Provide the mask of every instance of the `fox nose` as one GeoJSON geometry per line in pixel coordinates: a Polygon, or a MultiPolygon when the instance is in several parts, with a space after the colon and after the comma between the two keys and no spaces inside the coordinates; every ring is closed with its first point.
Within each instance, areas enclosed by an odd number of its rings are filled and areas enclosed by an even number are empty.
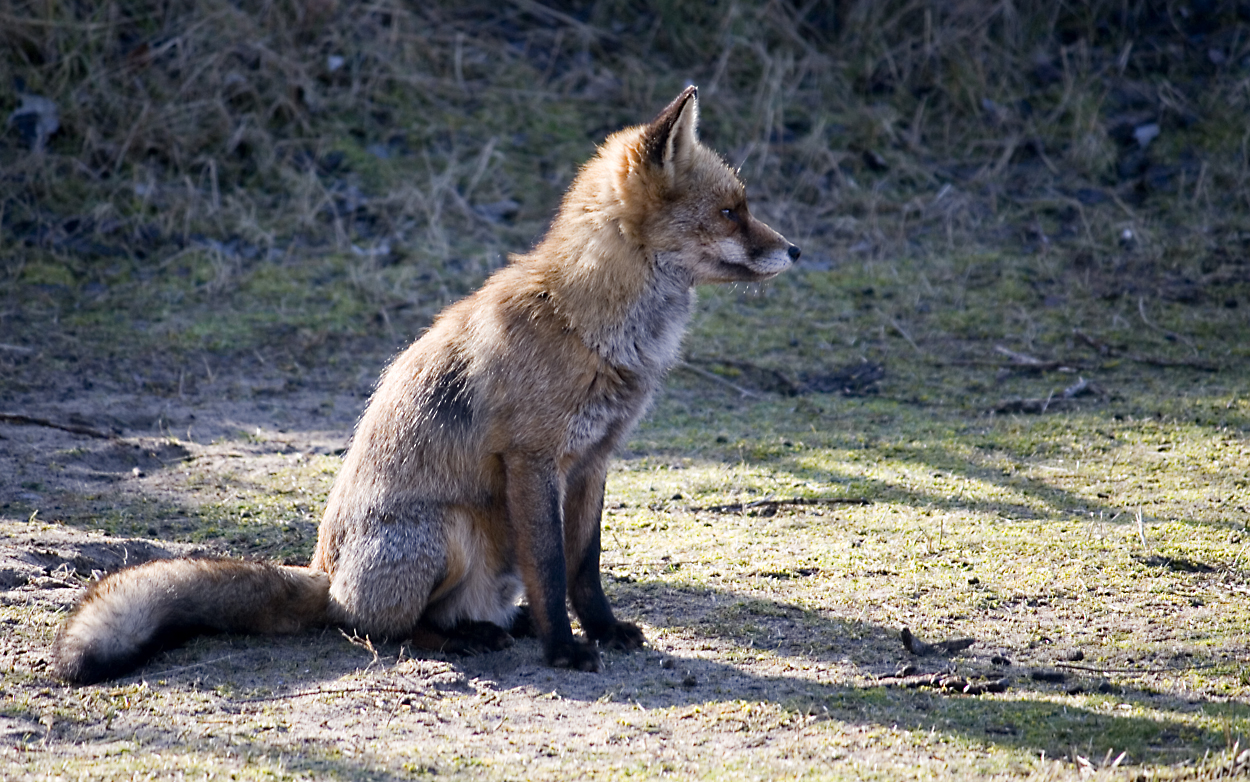
{"type": "Polygon", "coordinates": [[[790,245],[787,251],[787,253],[792,262],[797,261],[801,254],[800,248],[796,245],[790,245]]]}

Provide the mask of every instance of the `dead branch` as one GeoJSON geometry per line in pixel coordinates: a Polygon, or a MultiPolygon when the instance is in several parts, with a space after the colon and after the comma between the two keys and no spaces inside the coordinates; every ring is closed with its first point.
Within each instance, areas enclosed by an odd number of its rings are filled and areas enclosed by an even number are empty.
{"type": "Polygon", "coordinates": [[[1054,667],[1100,674],[1148,674],[1171,673],[1182,673],[1215,667],[1214,664],[1204,663],[1175,667],[1155,667],[1151,668],[1133,667],[1108,667],[1088,666],[1070,663],[1053,663],[1054,667]]]}
{"type": "Polygon", "coordinates": [[[1214,372],[1220,371],[1220,365],[1199,359],[1169,359],[1161,357],[1124,352],[1079,330],[1074,330],[1073,334],[1074,338],[1104,357],[1121,357],[1127,360],[1148,365],[1169,368],[1173,367],[1197,369],[1201,371],[1214,372]]]}
{"type": "Polygon", "coordinates": [[[1004,678],[979,682],[952,674],[940,673],[924,675],[900,677],[881,677],[896,679],[885,685],[892,687],[902,687],[908,689],[935,689],[948,692],[974,695],[1005,692],[1009,686],[1009,680],[1004,678]]]}
{"type": "Polygon", "coordinates": [[[716,374],[693,365],[687,362],[677,364],[677,368],[686,370],[703,378],[726,386],[734,390],[744,397],[758,398],[762,397],[760,393],[740,386],[716,374]]]}
{"type": "Polygon", "coordinates": [[[416,689],[393,686],[375,685],[366,684],[358,687],[336,688],[321,688],[276,695],[234,700],[234,704],[245,704],[267,702],[325,695],[372,694],[380,693],[385,694],[396,694],[426,697],[430,696],[430,691],[426,689],[416,689]]]}
{"type": "Polygon", "coordinates": [[[20,414],[0,413],[0,422],[18,425],[30,425],[56,429],[76,434],[102,439],[115,439],[116,435],[100,431],[89,427],[70,424],[62,424],[39,418],[20,414]]]}
{"type": "Polygon", "coordinates": [[[1051,371],[1074,371],[1079,368],[1079,363],[1061,360],[1045,360],[1026,354],[1013,351],[1001,345],[995,345],[995,351],[1007,357],[1011,362],[1006,368],[1035,373],[1051,371]]]}
{"type": "Polygon", "coordinates": [[[1208,372],[1216,372],[1220,371],[1219,365],[1209,362],[1196,359],[1190,360],[1175,360],[1158,357],[1131,354],[1124,357],[1132,361],[1149,365],[1168,368],[1173,367],[1190,368],[1208,372]]]}
{"type": "Polygon", "coordinates": [[[716,363],[744,370],[757,372],[770,376],[782,389],[782,393],[787,396],[796,396],[803,392],[802,388],[779,370],[760,366],[751,362],[738,359],[718,359],[716,363]]]}
{"type": "Polygon", "coordinates": [[[750,502],[707,506],[693,506],[686,509],[690,512],[738,513],[757,508],[776,508],[786,506],[837,505],[870,505],[872,501],[861,497],[846,497],[844,498],[799,498],[777,499],[763,499],[750,502]]]}

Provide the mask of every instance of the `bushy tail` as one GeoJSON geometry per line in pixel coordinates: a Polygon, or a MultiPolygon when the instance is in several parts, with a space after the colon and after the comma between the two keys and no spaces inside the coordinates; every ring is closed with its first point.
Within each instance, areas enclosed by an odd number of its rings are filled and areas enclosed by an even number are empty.
{"type": "Polygon", "coordinates": [[[162,559],[113,573],[92,585],[56,637],[54,652],[53,674],[75,684],[89,684],[128,673],[155,653],[203,632],[290,633],[325,621],[329,586],[327,575],[305,568],[221,559],[162,559]]]}

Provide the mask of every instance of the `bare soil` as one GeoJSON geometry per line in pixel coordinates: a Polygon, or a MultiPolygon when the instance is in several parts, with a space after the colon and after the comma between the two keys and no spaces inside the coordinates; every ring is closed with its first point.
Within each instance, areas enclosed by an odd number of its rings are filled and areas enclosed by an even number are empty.
{"type": "MultiPolygon", "coordinates": [[[[0,424],[0,598],[8,631],[0,647],[6,678],[2,762],[26,776],[230,775],[293,778],[482,777],[508,779],[667,776],[686,778],[1065,776],[1111,764],[1095,740],[1073,733],[1066,747],[1047,734],[1047,720],[1070,707],[1086,713],[1090,737],[1108,729],[1152,733],[1133,760],[1167,764],[1168,753],[1224,744],[1224,738],[1178,717],[1212,702],[1185,683],[1196,650],[1204,667],[1250,656],[1246,635],[1223,634],[1196,648],[1185,629],[1244,600],[1191,600],[1150,606],[1130,592],[1093,611],[1114,626],[1089,626],[1090,601],[1035,598],[991,623],[891,606],[898,571],[841,572],[803,565],[803,551],[780,557],[766,544],[732,571],[679,575],[684,555],[651,532],[626,540],[629,488],[610,489],[605,580],[619,615],[641,622],[650,644],[637,654],[607,652],[602,674],[546,669],[535,640],[483,657],[443,657],[347,637],[336,629],[275,638],[211,637],[161,655],[133,677],[96,687],[71,689],[47,678],[48,649],[56,627],[91,577],[156,557],[235,554],[303,561],[315,535],[315,503],[253,539],[245,521],[229,529],[205,507],[252,503],[304,468],[329,463],[322,493],[366,396],[350,378],[293,386],[219,359],[213,378],[180,395],[81,389],[60,373],[29,373],[9,409],[45,423],[0,424]],[[920,646],[973,630],[975,642],[921,656],[908,652],[898,633],[911,616],[920,646]],[[850,580],[858,587],[824,607],[795,584],[850,580]],[[1149,638],[1153,654],[1131,644],[1111,650],[1096,640],[1107,635],[1149,638]],[[1080,664],[1092,642],[1100,655],[1092,665],[1080,664]],[[1067,749],[1065,764],[1045,760],[1067,749]]],[[[853,550],[856,505],[839,521],[839,506],[767,503],[724,517],[726,507],[695,506],[676,493],[652,517],[687,518],[711,547],[735,548],[735,534],[763,522],[771,529],[825,524],[853,550]]],[[[675,380],[657,417],[713,403],[733,415],[760,415],[757,402],[721,385],[675,380]]],[[[1202,566],[1184,576],[1194,595],[1229,589],[1227,575],[1202,566]]],[[[649,470],[645,440],[626,454],[624,471],[649,470]]],[[[1230,701],[1229,726],[1246,720],[1244,696],[1230,701]]],[[[682,470],[682,458],[662,457],[665,469],[682,470]]]]}

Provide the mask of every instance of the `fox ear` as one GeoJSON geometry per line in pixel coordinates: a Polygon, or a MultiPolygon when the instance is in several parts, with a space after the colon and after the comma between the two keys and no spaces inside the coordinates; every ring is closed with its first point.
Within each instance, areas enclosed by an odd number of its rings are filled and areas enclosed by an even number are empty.
{"type": "Polygon", "coordinates": [[[686,164],[697,144],[698,100],[698,88],[690,85],[656,117],[646,128],[643,138],[643,150],[647,160],[661,170],[671,171],[686,164]]]}

